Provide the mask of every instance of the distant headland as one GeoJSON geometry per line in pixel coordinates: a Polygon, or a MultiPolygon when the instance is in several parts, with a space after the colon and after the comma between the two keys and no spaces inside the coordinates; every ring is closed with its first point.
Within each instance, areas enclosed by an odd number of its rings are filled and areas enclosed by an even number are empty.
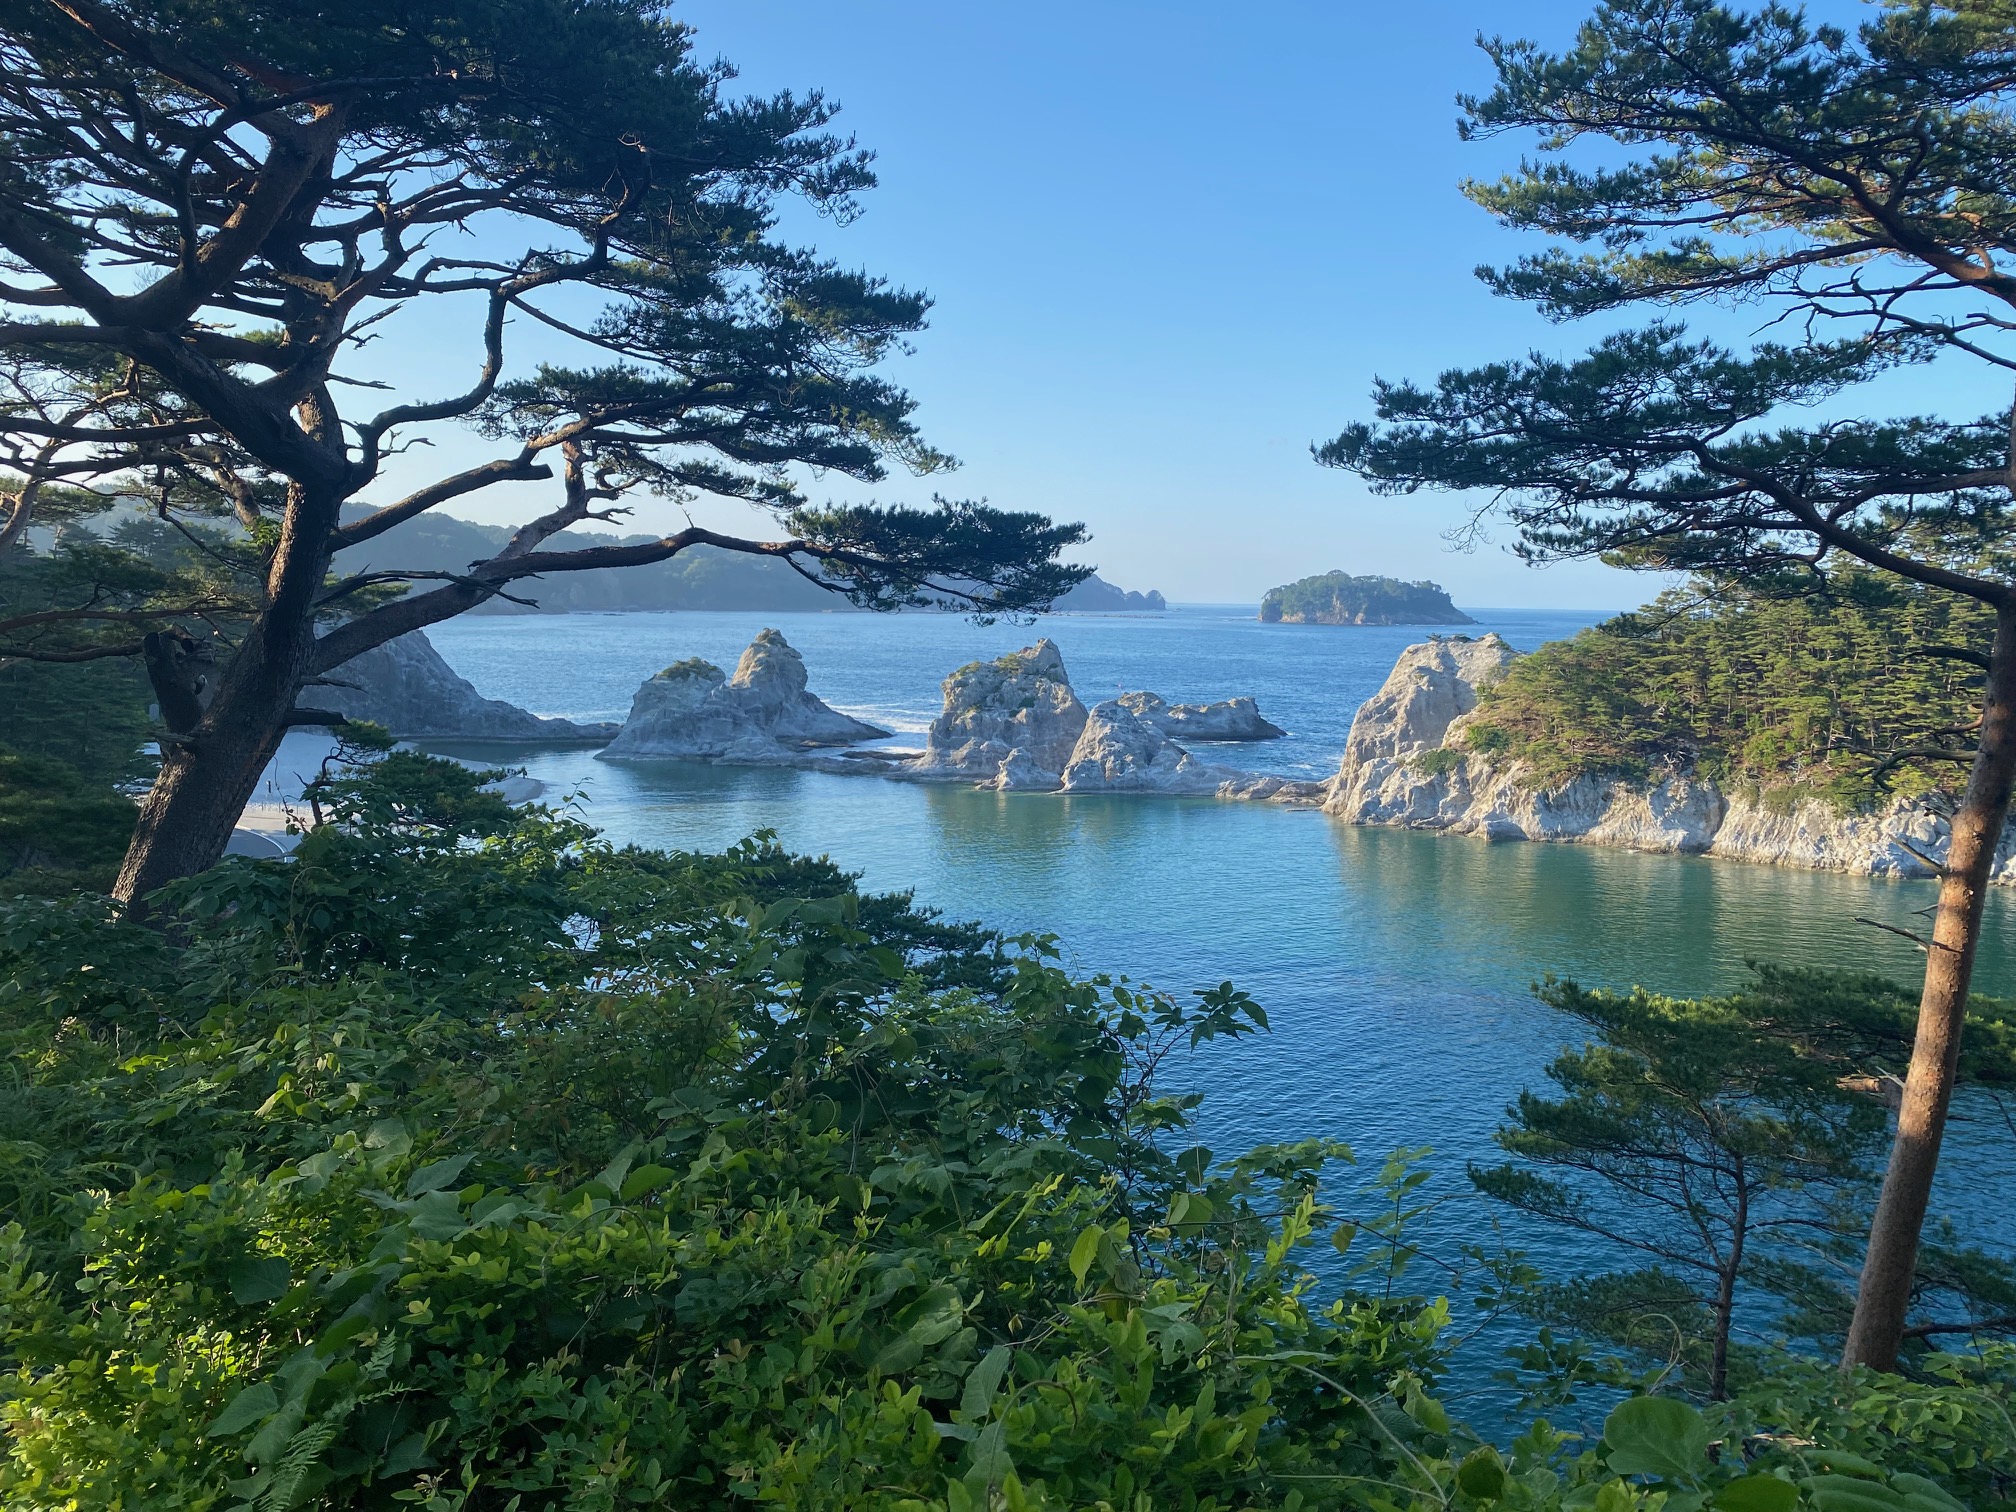
{"type": "Polygon", "coordinates": [[[1456,608],[1445,591],[1432,581],[1406,582],[1380,575],[1355,576],[1337,570],[1271,589],[1262,600],[1259,617],[1263,622],[1343,625],[1472,624],[1476,621],[1456,608]]]}
{"type": "MultiPolygon", "coordinates": [[[[844,598],[811,582],[780,560],[733,553],[702,546],[650,565],[555,575],[518,585],[511,599],[499,597],[475,608],[474,613],[501,614],[691,610],[781,612],[851,611],[853,606],[844,598]]],[[[510,539],[510,529],[428,512],[346,552],[339,565],[344,572],[393,569],[453,573],[493,554],[510,539]]],[[[1094,576],[1077,585],[1052,606],[1060,612],[1155,612],[1167,609],[1162,593],[1125,590],[1094,576]]],[[[650,541],[651,536],[568,530],[553,539],[556,549],[650,541]]]]}

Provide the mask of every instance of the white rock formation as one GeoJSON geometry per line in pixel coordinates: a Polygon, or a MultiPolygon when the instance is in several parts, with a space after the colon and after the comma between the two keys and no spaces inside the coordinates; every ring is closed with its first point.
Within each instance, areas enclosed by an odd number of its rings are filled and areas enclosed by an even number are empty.
{"type": "Polygon", "coordinates": [[[1245,775],[1231,769],[1202,763],[1118,698],[1100,703],[1091,710],[1061,778],[1064,792],[1148,792],[1168,794],[1208,794],[1245,775]]]}
{"type": "Polygon", "coordinates": [[[301,704],[380,724],[401,738],[544,743],[606,742],[618,729],[611,723],[581,723],[537,716],[505,701],[486,698],[447,664],[422,631],[415,630],[358,656],[328,674],[328,684],[304,689],[301,704]]]}
{"type": "Polygon", "coordinates": [[[1288,733],[1261,716],[1252,697],[1240,697],[1207,704],[1169,704],[1158,695],[1146,692],[1122,694],[1119,701],[1140,718],[1150,721],[1165,734],[1200,741],[1252,741],[1282,738],[1288,733]]]}
{"type": "Polygon", "coordinates": [[[1404,649],[1381,689],[1359,710],[1347,740],[1343,763],[1348,767],[1410,756],[1442,745],[1451,722],[1475,709],[1478,689],[1501,673],[1519,654],[1494,632],[1480,639],[1439,637],[1404,649]]]}
{"type": "Polygon", "coordinates": [[[958,669],[942,682],[943,709],[929,729],[924,756],[903,775],[926,780],[969,779],[1022,789],[1058,788],[1087,721],[1086,710],[1072,689],[1059,651],[1046,637],[1034,645],[991,662],[977,662],[958,669]]]}
{"type": "Polygon", "coordinates": [[[1220,784],[1216,791],[1221,799],[1266,802],[1297,807],[1322,807],[1331,792],[1331,782],[1298,780],[1277,775],[1243,772],[1220,784]]]}
{"type": "MultiPolygon", "coordinates": [[[[1439,640],[1405,649],[1381,690],[1357,712],[1340,767],[1323,807],[1349,823],[1446,830],[1491,838],[1580,842],[1646,851],[1697,853],[1806,868],[1896,877],[1927,877],[1949,841],[1948,824],[1924,798],[1898,799],[1871,813],[1842,816],[1818,801],[1774,806],[1755,794],[1726,795],[1712,782],[1674,768],[1648,786],[1587,774],[1551,791],[1538,789],[1517,764],[1499,766],[1468,750],[1463,739],[1480,685],[1499,674],[1518,654],[1493,634],[1477,641],[1439,640]]],[[[1994,878],[2016,883],[2016,832],[2005,836],[1994,878]]]]}
{"type": "Polygon", "coordinates": [[[791,762],[816,747],[844,745],[888,735],[888,731],[838,713],[809,692],[802,658],[775,629],[763,629],[744,652],[731,678],[708,662],[692,658],[668,667],[640,686],[622,730],[598,756],[610,760],[677,758],[738,763],[773,764],[791,762]]]}

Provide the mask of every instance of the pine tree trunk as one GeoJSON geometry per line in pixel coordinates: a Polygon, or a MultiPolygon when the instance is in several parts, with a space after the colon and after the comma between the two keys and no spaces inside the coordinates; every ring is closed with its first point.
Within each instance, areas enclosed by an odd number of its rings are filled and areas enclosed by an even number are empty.
{"type": "Polygon", "coordinates": [[[1707,1396],[1712,1402],[1727,1399],[1728,1360],[1737,1285],[1741,1274],[1746,1247],[1750,1199],[1747,1173],[1739,1156],[1736,1175],[1737,1194],[1728,1255],[1719,1273],[1713,1318],[1714,1329],[1707,1396]]]}
{"type": "Polygon", "coordinates": [[[161,772],[146,798],[113,894],[132,917],[145,916],[145,898],[163,884],[207,870],[224,855],[233,831],[283,733],[291,699],[258,711],[247,711],[236,701],[229,708],[230,724],[212,726],[189,746],[167,746],[161,772]]]}
{"type": "Polygon", "coordinates": [[[1950,1104],[1983,907],[2016,779],[2016,608],[2000,610],[1984,696],[1980,742],[1965,793],[1954,818],[1927,961],[1914,1046],[1902,1094],[1894,1143],[1874,1220],[1843,1362],[1894,1371],[1912,1296],[1917,1252],[1950,1104]]]}
{"type": "Polygon", "coordinates": [[[216,690],[194,727],[165,740],[163,770],[145,800],[113,894],[132,918],[145,916],[147,896],[163,884],[204,871],[223,857],[234,828],[287,729],[297,694],[309,673],[316,642],[317,599],[330,555],[329,535],[340,511],[340,495],[312,498],[297,486],[292,492],[268,571],[265,607],[219,673],[216,690]]]}

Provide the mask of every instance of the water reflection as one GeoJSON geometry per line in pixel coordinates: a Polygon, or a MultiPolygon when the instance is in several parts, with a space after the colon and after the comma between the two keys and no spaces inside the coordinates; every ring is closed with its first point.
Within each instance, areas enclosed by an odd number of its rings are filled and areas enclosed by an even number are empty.
{"type": "MultiPolygon", "coordinates": [[[[1434,1191],[1451,1199],[1416,1237],[1441,1254],[1496,1236],[1519,1245],[1555,1274],[1571,1274],[1593,1258],[1576,1239],[1512,1218],[1470,1193],[1464,1164],[1493,1156],[1492,1134],[1506,1105],[1578,1031],[1529,995],[1529,984],[1549,972],[1593,983],[1697,995],[1740,982],[1746,959],[1871,969],[1909,980],[1920,968],[1910,944],[1853,921],[1858,915],[1907,926],[1932,899],[1932,887],[1710,860],[1342,826],[1314,812],[1203,800],[1009,794],[786,770],[595,762],[586,751],[509,752],[557,795],[580,792],[585,816],[620,842],[715,850],[766,827],[797,851],[829,855],[875,888],[914,888],[920,902],[1008,930],[1056,933],[1074,969],[1120,971],[1182,993],[1231,978],[1265,1004],[1275,1032],[1239,1045],[1213,1045],[1175,1067],[1176,1079],[1207,1094],[1199,1132],[1218,1151],[1320,1134],[1345,1139],[1372,1158],[1400,1145],[1433,1146],[1434,1191]]],[[[2009,1185],[2008,1132],[1985,1101],[1960,1108],[1939,1202],[1997,1241],[1998,1197],[2009,1185]]],[[[2016,991],[2016,914],[2005,891],[1989,902],[1980,980],[1984,992],[2016,991]]],[[[452,752],[497,761],[496,748],[452,752]]]]}
{"type": "MultiPolygon", "coordinates": [[[[1642,984],[1665,992],[1696,993],[1725,989],[1743,977],[1747,959],[1865,969],[1908,979],[1918,973],[1920,960],[1910,943],[1856,921],[1858,916],[1910,928],[1935,898],[1932,883],[1851,877],[1695,857],[1656,856],[1581,846],[1508,842],[1334,826],[1330,830],[1339,885],[1349,891],[1360,919],[1392,940],[1435,955],[1441,969],[1481,985],[1524,982],[1548,972],[1606,985],[1642,984]]],[[[1980,968],[1982,989],[2010,991],[2015,919],[2007,897],[1998,892],[1989,902],[1980,968]]]]}

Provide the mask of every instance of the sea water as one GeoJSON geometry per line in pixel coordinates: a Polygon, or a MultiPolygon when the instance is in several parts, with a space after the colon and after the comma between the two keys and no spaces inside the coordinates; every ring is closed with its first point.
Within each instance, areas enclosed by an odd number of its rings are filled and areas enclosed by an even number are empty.
{"type": "MultiPolygon", "coordinates": [[[[1200,1050],[1174,1073],[1206,1094],[1199,1133],[1218,1152],[1317,1135],[1348,1140],[1369,1164],[1394,1147],[1426,1147],[1437,1176],[1427,1190],[1447,1199],[1414,1237],[1450,1259],[1467,1243],[1516,1243],[1554,1276],[1620,1262],[1584,1240],[1520,1220],[1471,1193],[1464,1165],[1495,1158],[1491,1134],[1520,1088],[1544,1085],[1544,1063],[1580,1029],[1531,997],[1530,984],[1550,973],[1597,985],[1699,995],[1740,984],[1750,961],[1865,968],[1913,980],[1921,963],[1910,943],[1858,920],[1920,927],[1932,887],[1715,860],[1350,827],[1317,812],[1210,799],[1012,794],[781,769],[601,763],[587,750],[437,746],[446,753],[521,766],[619,842],[716,849],[760,830],[954,916],[1056,936],[1074,969],[1121,973],[1183,995],[1228,979],[1257,997],[1273,1021],[1270,1035],[1200,1050]]],[[[728,669],[759,627],[774,624],[805,657],[814,693],[914,744],[939,705],[938,682],[957,665],[1052,637],[1087,704],[1128,688],[1187,702],[1251,694],[1288,739],[1202,748],[1205,759],[1308,779],[1333,773],[1352,717],[1421,628],[1261,625],[1248,610],[1188,608],[1157,616],[1057,616],[1033,628],[926,615],[690,613],[461,618],[429,632],[444,656],[483,692],[553,716],[620,719],[637,684],[667,663],[697,655],[728,669]]],[[[1982,1237],[2008,1243],[2009,1137],[1991,1108],[1965,1105],[1953,1128],[1939,1203],[1982,1237]]],[[[2016,902],[1999,888],[1988,903],[1978,987],[2016,993],[2016,902]]],[[[1474,611],[1522,650],[1577,631],[1598,614],[1474,611]]],[[[1489,1372],[1474,1354],[1462,1377],[1478,1388],[1489,1372]]],[[[1412,1282],[1433,1290],[1440,1274],[1427,1267],[1412,1282]]]]}

